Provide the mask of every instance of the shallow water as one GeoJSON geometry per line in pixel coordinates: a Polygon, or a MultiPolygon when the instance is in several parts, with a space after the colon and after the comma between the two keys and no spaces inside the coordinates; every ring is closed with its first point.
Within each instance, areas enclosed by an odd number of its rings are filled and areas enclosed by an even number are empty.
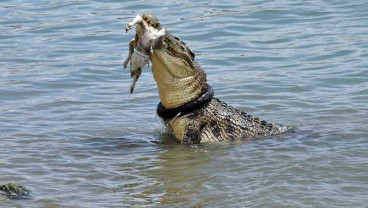
{"type": "Polygon", "coordinates": [[[368,14],[368,3],[364,1],[259,1],[218,2],[202,1],[154,1],[91,1],[81,0],[59,1],[52,0],[16,1],[5,0],[0,3],[0,183],[14,182],[28,187],[32,192],[32,199],[13,201],[0,197],[0,207],[270,207],[365,207],[368,202],[368,105],[368,14]],[[248,142],[189,146],[176,143],[172,136],[162,133],[162,128],[155,116],[155,108],[159,100],[157,90],[149,68],[145,69],[132,96],[128,92],[131,81],[129,73],[122,66],[133,32],[125,34],[124,27],[137,13],[152,12],[171,33],[182,38],[196,55],[196,60],[206,71],[209,82],[215,90],[215,96],[246,112],[270,121],[293,126],[299,130],[295,133],[248,142]]]}

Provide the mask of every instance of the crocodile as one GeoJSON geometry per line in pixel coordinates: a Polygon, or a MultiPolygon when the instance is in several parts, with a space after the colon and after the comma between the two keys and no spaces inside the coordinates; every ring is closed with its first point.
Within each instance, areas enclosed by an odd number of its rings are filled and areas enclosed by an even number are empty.
{"type": "Polygon", "coordinates": [[[18,185],[14,183],[9,183],[0,186],[0,196],[3,195],[11,199],[24,199],[29,198],[30,191],[25,188],[24,186],[18,185]]]}
{"type": "Polygon", "coordinates": [[[184,42],[177,37],[169,33],[166,29],[162,27],[157,18],[151,14],[144,13],[135,17],[125,28],[127,32],[135,26],[136,32],[135,37],[129,42],[129,53],[127,58],[124,62],[125,69],[130,61],[130,71],[133,78],[130,92],[132,93],[135,85],[144,66],[151,62],[153,76],[157,84],[160,101],[157,107],[157,114],[162,119],[178,141],[184,144],[195,144],[211,142],[230,141],[234,141],[242,139],[253,139],[262,138],[266,136],[280,134],[290,130],[291,127],[268,122],[259,118],[239,110],[214,97],[214,90],[207,82],[206,73],[202,68],[195,60],[195,55],[184,42]]]}

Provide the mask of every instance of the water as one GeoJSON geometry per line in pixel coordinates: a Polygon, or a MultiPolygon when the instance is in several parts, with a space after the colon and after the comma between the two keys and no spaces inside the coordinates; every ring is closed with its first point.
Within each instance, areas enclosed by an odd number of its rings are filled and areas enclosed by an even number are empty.
{"type": "Polygon", "coordinates": [[[0,197],[0,207],[243,207],[366,207],[368,203],[368,105],[368,14],[368,3],[364,1],[287,1],[181,1],[92,1],[80,0],[60,1],[52,0],[16,1],[4,0],[0,4],[0,184],[14,182],[28,187],[32,192],[32,199],[13,201],[0,197]],[[145,68],[133,95],[129,95],[130,75],[122,66],[133,32],[125,34],[124,27],[137,13],[148,12],[156,14],[163,26],[186,42],[196,55],[196,59],[205,70],[217,97],[242,110],[270,121],[295,126],[298,132],[251,142],[189,146],[176,143],[170,135],[162,134],[162,128],[155,116],[155,108],[159,100],[157,90],[149,68],[145,68]]]}

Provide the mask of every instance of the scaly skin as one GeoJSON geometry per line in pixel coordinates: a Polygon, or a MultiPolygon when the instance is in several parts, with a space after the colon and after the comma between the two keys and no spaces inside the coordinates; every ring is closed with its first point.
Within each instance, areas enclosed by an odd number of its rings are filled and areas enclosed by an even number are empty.
{"type": "MultiPolygon", "coordinates": [[[[243,138],[253,139],[271,135],[279,134],[289,130],[289,128],[264,121],[240,111],[215,98],[212,101],[203,107],[185,115],[179,115],[171,119],[164,120],[172,130],[177,140],[183,143],[193,144],[231,140],[235,140],[243,138]]],[[[164,35],[156,37],[152,42],[152,50],[150,57],[152,64],[152,70],[154,78],[157,84],[161,102],[166,109],[177,107],[182,105],[197,98],[207,90],[207,81],[205,72],[194,60],[195,56],[185,44],[176,37],[166,32],[164,35]]],[[[158,22],[157,18],[149,14],[143,14],[142,19],[147,22],[158,22]]],[[[143,27],[139,27],[140,32],[143,27]]],[[[145,48],[146,52],[149,49],[145,48]]]]}
{"type": "Polygon", "coordinates": [[[273,124],[252,116],[230,106],[216,98],[214,98],[208,105],[193,112],[176,118],[168,122],[173,131],[176,138],[183,143],[195,144],[207,142],[215,142],[228,140],[232,141],[240,139],[253,139],[260,138],[265,136],[279,134],[285,132],[288,128],[273,124]]]}

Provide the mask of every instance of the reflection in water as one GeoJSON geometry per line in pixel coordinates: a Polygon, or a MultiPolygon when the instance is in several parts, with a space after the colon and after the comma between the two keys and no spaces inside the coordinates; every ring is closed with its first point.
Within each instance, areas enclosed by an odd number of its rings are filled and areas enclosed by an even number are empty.
{"type": "Polygon", "coordinates": [[[162,204],[170,206],[181,205],[195,205],[200,207],[214,197],[209,194],[211,187],[206,186],[206,182],[214,175],[210,173],[209,167],[213,158],[222,157],[229,145],[224,144],[210,145],[182,145],[176,142],[174,138],[167,134],[163,134],[160,140],[154,148],[149,150],[150,154],[146,152],[137,153],[143,149],[136,149],[133,158],[135,158],[134,162],[126,163],[123,164],[123,174],[126,181],[122,187],[125,193],[137,200],[133,204],[137,203],[141,205],[148,204],[162,204]],[[139,157],[140,153],[143,156],[139,157]]]}
{"type": "Polygon", "coordinates": [[[168,148],[158,156],[162,159],[157,165],[162,168],[152,171],[152,175],[158,178],[157,190],[164,191],[164,195],[160,198],[160,203],[169,205],[182,204],[200,204],[206,201],[208,196],[207,197],[201,194],[204,183],[209,175],[206,172],[206,167],[211,157],[211,153],[197,146],[193,146],[175,145],[168,148]]]}
{"type": "Polygon", "coordinates": [[[235,204],[247,207],[257,205],[264,207],[273,207],[298,206],[302,200],[315,208],[321,205],[321,201],[334,201],[333,205],[344,204],[361,204],[365,199],[365,187],[364,183],[347,184],[342,181],[346,174],[351,176],[350,181],[364,181],[364,171],[367,166],[358,159],[363,155],[367,155],[359,145],[354,147],[358,156],[352,156],[349,149],[342,149],[338,145],[346,142],[336,137],[331,146],[331,141],[322,141],[323,135],[313,131],[300,131],[295,134],[286,134],[255,141],[248,141],[236,144],[183,145],[173,142],[173,137],[164,134],[155,145],[151,144],[150,147],[132,149],[131,162],[123,162],[123,168],[121,173],[124,177],[122,191],[126,194],[125,203],[134,206],[153,205],[171,207],[175,206],[186,207],[220,206],[225,207],[229,204],[235,204]],[[344,192],[347,188],[354,191],[354,199],[345,197],[336,199],[336,193],[344,192]],[[325,192],[326,189],[335,191],[325,192]],[[308,190],[317,190],[309,193],[308,190]],[[324,161],[319,160],[324,157],[324,161]]]}

